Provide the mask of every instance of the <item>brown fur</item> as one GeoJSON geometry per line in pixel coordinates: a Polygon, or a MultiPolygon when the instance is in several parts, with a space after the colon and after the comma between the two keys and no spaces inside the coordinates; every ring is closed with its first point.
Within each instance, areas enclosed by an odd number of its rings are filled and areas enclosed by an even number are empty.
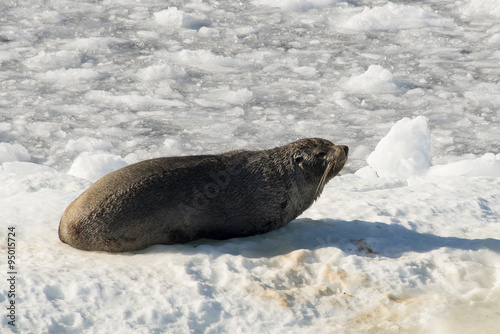
{"type": "Polygon", "coordinates": [[[59,231],[60,240],[78,249],[117,252],[137,250],[156,244],[183,243],[202,238],[223,239],[255,235],[281,228],[306,210],[322,192],[324,185],[342,169],[347,159],[348,150],[346,146],[337,146],[324,139],[314,138],[301,140],[274,149],[254,151],[231,151],[223,154],[160,158],[144,161],[124,167],[106,175],[97,181],[68,206],[60,222],[59,231]]]}

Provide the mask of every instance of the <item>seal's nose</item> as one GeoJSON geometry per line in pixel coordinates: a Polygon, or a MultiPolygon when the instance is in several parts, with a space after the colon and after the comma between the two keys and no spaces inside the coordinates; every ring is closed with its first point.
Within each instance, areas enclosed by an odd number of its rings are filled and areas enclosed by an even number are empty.
{"type": "Polygon", "coordinates": [[[344,152],[347,157],[349,150],[348,146],[344,145],[341,145],[340,148],[343,149],[344,152]]]}

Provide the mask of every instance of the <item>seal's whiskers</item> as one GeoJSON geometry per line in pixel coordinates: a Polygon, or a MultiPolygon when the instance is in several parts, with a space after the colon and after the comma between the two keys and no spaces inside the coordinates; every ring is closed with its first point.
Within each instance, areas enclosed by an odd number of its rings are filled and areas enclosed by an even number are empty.
{"type": "Polygon", "coordinates": [[[329,162],[321,178],[315,193],[314,199],[316,199],[321,193],[326,183],[326,180],[329,173],[332,168],[335,168],[336,164],[336,161],[333,161],[329,162]]]}

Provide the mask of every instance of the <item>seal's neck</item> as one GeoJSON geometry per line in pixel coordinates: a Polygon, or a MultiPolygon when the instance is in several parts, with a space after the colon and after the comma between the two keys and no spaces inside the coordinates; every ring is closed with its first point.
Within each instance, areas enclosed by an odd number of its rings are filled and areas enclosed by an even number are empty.
{"type": "Polygon", "coordinates": [[[317,192],[317,186],[320,180],[316,180],[312,181],[304,178],[296,178],[290,183],[289,187],[290,199],[291,215],[290,219],[294,219],[301,214],[306,210],[312,205],[319,195],[317,192]]]}

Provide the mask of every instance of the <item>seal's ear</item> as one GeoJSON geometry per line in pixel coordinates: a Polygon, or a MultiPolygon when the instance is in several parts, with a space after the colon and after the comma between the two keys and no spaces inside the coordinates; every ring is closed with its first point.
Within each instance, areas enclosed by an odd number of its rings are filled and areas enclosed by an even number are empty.
{"type": "Polygon", "coordinates": [[[294,163],[302,167],[302,163],[304,159],[301,155],[294,155],[293,160],[294,163]]]}

